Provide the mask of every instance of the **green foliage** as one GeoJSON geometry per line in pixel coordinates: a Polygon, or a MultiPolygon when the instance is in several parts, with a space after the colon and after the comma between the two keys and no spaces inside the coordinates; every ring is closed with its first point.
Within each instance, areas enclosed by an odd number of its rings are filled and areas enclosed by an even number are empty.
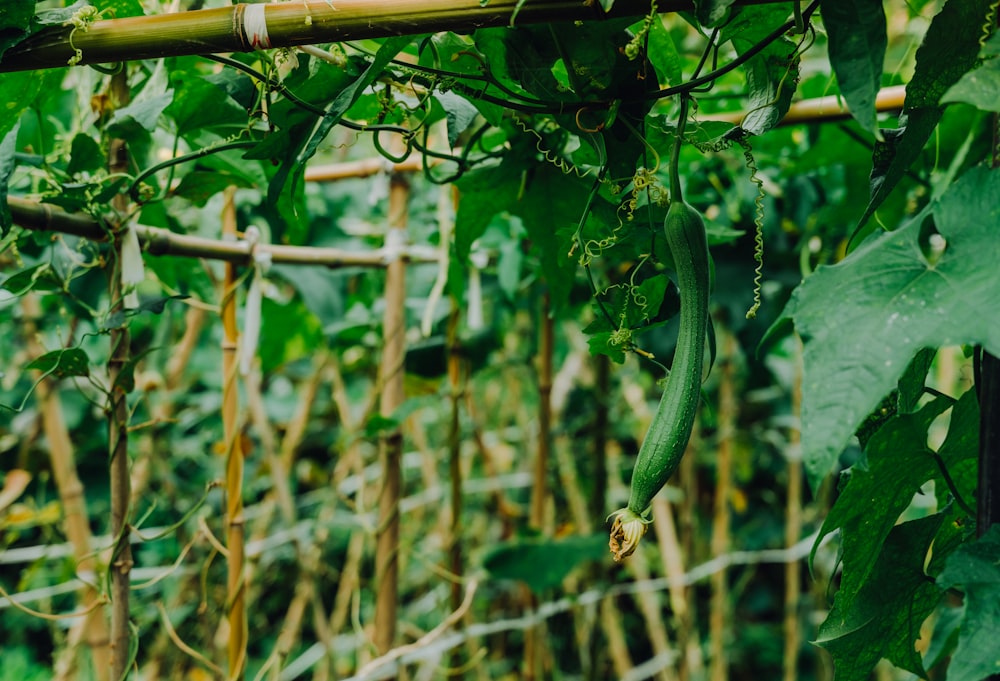
{"type": "Polygon", "coordinates": [[[951,513],[942,512],[898,525],[889,532],[867,577],[856,593],[848,593],[842,588],[827,619],[821,627],[817,643],[829,651],[834,660],[837,681],[853,681],[867,679],[882,656],[900,668],[920,676],[926,676],[920,656],[914,648],[923,620],[934,610],[944,591],[928,578],[940,574],[946,556],[953,551],[962,539],[962,533],[951,513]],[[841,600],[853,596],[844,605],[841,600]]]}
{"type": "Polygon", "coordinates": [[[934,251],[921,246],[921,228],[930,217],[918,218],[898,230],[869,239],[841,264],[820,268],[797,289],[783,313],[783,320],[792,319],[804,342],[803,426],[804,460],[814,484],[828,472],[857,426],[892,387],[919,348],[977,342],[1000,353],[1000,327],[992,317],[982,315],[983,306],[1000,296],[996,279],[989,272],[1000,198],[1000,177],[981,166],[962,176],[931,208],[932,221],[941,240],[934,251]]]}
{"type": "Polygon", "coordinates": [[[881,85],[884,59],[887,43],[885,15],[881,0],[859,0],[845,1],[825,0],[820,6],[829,41],[828,47],[831,66],[836,74],[840,90],[853,116],[866,131],[878,137],[875,95],[881,85]]]}
{"type": "Polygon", "coordinates": [[[948,681],[974,681],[985,678],[995,673],[1000,664],[1000,656],[995,645],[996,638],[1000,633],[1000,525],[994,525],[977,540],[959,547],[948,557],[944,568],[937,576],[937,585],[943,589],[961,589],[964,594],[964,610],[959,630],[958,646],[954,653],[954,660],[948,669],[948,681]]]}
{"type": "MultiPolygon", "coordinates": [[[[1000,353],[995,267],[1000,175],[985,168],[986,115],[999,100],[993,1],[909,2],[905,9],[871,1],[751,4],[698,0],[694,13],[531,25],[512,15],[512,26],[318,46],[327,54],[275,50],[208,58],[184,56],[124,65],[131,101],[114,109],[106,74],[86,67],[0,76],[0,334],[9,341],[0,371],[0,400],[24,412],[0,422],[0,470],[32,476],[24,495],[0,510],[3,548],[47,550],[63,540],[44,410],[31,398],[41,379],[68,426],[94,532],[105,531],[108,504],[106,397],[116,387],[128,393],[138,526],[167,528],[136,543],[137,569],[167,570],[134,592],[139,655],[189,674],[191,660],[168,645],[156,605],[165,602],[178,636],[211,656],[224,600],[225,569],[206,533],[223,538],[221,388],[233,379],[241,385],[248,532],[254,536],[251,674],[350,676],[373,615],[375,504],[382,491],[376,442],[401,432],[405,442],[399,619],[425,632],[439,625],[447,594],[444,572],[481,566],[491,575],[466,616],[477,626],[500,619],[510,629],[483,636],[485,675],[509,677],[530,617],[573,617],[547,629],[552,675],[611,679],[608,644],[586,607],[612,595],[636,666],[658,645],[640,616],[661,618],[668,638],[684,628],[655,590],[641,593],[641,616],[627,594],[634,573],[578,569],[608,556],[604,534],[591,529],[620,501],[638,440],[675,347],[678,261],[663,240],[662,221],[679,190],[705,219],[713,263],[712,317],[727,353],[703,387],[690,488],[670,493],[693,511],[680,526],[692,556],[709,556],[704,534],[713,500],[702,484],[721,472],[708,448],[724,439],[733,453],[738,486],[725,501],[740,550],[782,547],[796,355],[782,335],[794,326],[803,339],[802,452],[813,490],[843,461],[838,492],[829,510],[811,500],[802,534],[818,529],[813,566],[822,573],[832,561],[824,540],[839,535],[840,587],[816,638],[835,660],[837,680],[866,678],[881,657],[909,673],[974,681],[996,670],[998,534],[972,540],[980,416],[975,388],[933,389],[940,347],[964,344],[1000,353]],[[422,154],[424,171],[409,178],[405,356],[381,367],[385,275],[381,266],[266,264],[266,258],[231,261],[239,283],[225,291],[221,263],[179,256],[171,248],[220,242],[220,209],[231,193],[241,239],[256,225],[265,243],[358,255],[386,245],[388,165],[371,178],[306,184],[306,163],[371,157],[397,161],[422,154]],[[221,376],[219,303],[234,298],[245,326],[251,266],[261,290],[261,329],[249,376],[221,376]],[[109,294],[108,275],[119,264],[105,238],[128,221],[165,230],[146,246],[138,307],[121,310],[109,294]],[[559,538],[525,536],[525,485],[541,437],[559,454],[544,473],[559,538]],[[778,127],[794,99],[829,94],[834,79],[854,121],[778,127]],[[44,225],[14,225],[7,194],[92,218],[86,238],[44,225]],[[742,319],[753,293],[753,227],[761,226],[768,251],[761,316],[778,319],[753,359],[764,325],[742,319]],[[316,594],[295,645],[278,653],[279,626],[300,589],[316,594]],[[376,397],[387,373],[402,370],[409,398],[388,417],[376,397]],[[902,116],[874,111],[879,85],[904,81],[912,69],[902,116]],[[132,343],[116,385],[107,378],[110,331],[128,328],[132,343]],[[554,384],[541,384],[538,327],[552,320],[554,384]],[[448,525],[451,451],[463,472],[460,523],[448,525]],[[722,413],[722,382],[744,381],[737,416],[722,413]],[[547,433],[537,432],[545,392],[564,407],[547,433]],[[107,168],[113,138],[127,141],[129,163],[113,175],[107,168]],[[929,615],[938,623],[924,659],[913,646],[929,615]],[[331,608],[351,620],[337,632],[323,631],[331,608]],[[666,171],[674,144],[681,173],[668,192],[666,171]],[[753,134],[753,176],[737,145],[753,134]],[[960,610],[942,600],[948,590],[964,594],[960,610]],[[423,262],[447,251],[447,264],[423,262]],[[543,297],[554,320],[539,317],[543,297]]],[[[740,573],[729,561],[734,634],[729,645],[745,676],[777,677],[781,589],[765,564],[740,573]]],[[[59,7],[18,0],[0,4],[0,53],[40,30],[156,12],[157,2],[110,0],[59,7]]],[[[64,628],[8,610],[2,601],[3,675],[27,679],[69,647],[64,628]]],[[[10,591],[68,587],[33,603],[48,613],[70,612],[75,562],[42,558],[0,565],[0,582],[10,591]]],[[[666,552],[649,546],[647,589],[661,589],[666,552]]],[[[707,589],[689,588],[691,612],[710,607],[707,589]]],[[[456,630],[420,649],[423,655],[460,637],[456,630]]],[[[708,633],[686,625],[691,646],[708,633]]]]}
{"type": "Polygon", "coordinates": [[[501,544],[491,549],[482,559],[483,566],[494,578],[524,582],[536,595],[542,595],[548,590],[558,586],[572,571],[583,564],[600,559],[607,555],[607,538],[602,535],[574,536],[558,539],[522,539],[501,544]]]}

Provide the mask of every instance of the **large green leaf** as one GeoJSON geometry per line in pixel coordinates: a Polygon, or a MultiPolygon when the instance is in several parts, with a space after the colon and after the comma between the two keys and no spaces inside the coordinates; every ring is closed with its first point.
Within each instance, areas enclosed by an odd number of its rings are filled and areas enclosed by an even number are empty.
{"type": "Polygon", "coordinates": [[[546,166],[534,174],[522,198],[512,208],[521,218],[528,233],[532,249],[538,255],[542,273],[550,291],[552,306],[557,309],[567,302],[575,277],[578,262],[570,254],[574,234],[586,204],[592,181],[565,174],[550,166],[546,166]]]}
{"type": "Polygon", "coordinates": [[[995,275],[998,226],[1000,222],[1000,174],[979,166],[965,174],[933,206],[933,217],[947,247],[933,262],[924,255],[920,239],[921,221],[917,220],[899,230],[869,239],[845,260],[833,266],[821,267],[797,288],[777,324],[791,318],[804,341],[804,369],[802,418],[804,459],[811,481],[815,484],[829,471],[859,423],[892,388],[919,348],[971,343],[983,344],[992,353],[1000,352],[1000,318],[987,313],[1000,297],[1000,280],[995,275]]]}
{"type": "Polygon", "coordinates": [[[607,536],[603,535],[573,536],[561,539],[542,538],[513,541],[495,547],[483,558],[483,565],[495,578],[523,581],[536,595],[556,586],[576,567],[587,560],[598,560],[608,553],[607,536]]]}
{"type": "Polygon", "coordinates": [[[977,541],[961,546],[950,555],[944,569],[938,577],[937,584],[944,589],[960,588],[965,593],[964,612],[959,631],[958,646],[953,655],[947,671],[947,681],[979,681],[997,673],[1000,668],[1000,646],[996,645],[1000,637],[1000,524],[995,524],[977,541]]]}
{"type": "Polygon", "coordinates": [[[1000,112],[1000,58],[1000,32],[996,32],[983,46],[980,56],[983,61],[980,65],[962,75],[961,79],[947,91],[941,99],[941,103],[960,102],[968,103],[984,111],[1000,112]]]}
{"type": "Polygon", "coordinates": [[[875,101],[881,83],[882,69],[887,43],[885,14],[881,0],[822,0],[820,4],[824,25],[827,31],[829,58],[839,84],[841,92],[853,116],[867,131],[878,135],[875,101]]]}
{"type": "Polygon", "coordinates": [[[936,475],[938,470],[927,444],[928,429],[933,420],[951,405],[948,400],[939,397],[916,413],[895,416],[879,429],[868,443],[864,457],[842,476],[838,498],[826,519],[817,538],[816,547],[828,533],[840,529],[843,560],[843,572],[836,602],[843,608],[848,608],[863,590],[888,535],[921,486],[936,475]]]}
{"type": "Polygon", "coordinates": [[[921,658],[914,647],[924,620],[933,611],[944,591],[927,577],[939,571],[946,556],[955,549],[960,540],[960,530],[948,513],[939,514],[901,524],[892,529],[869,576],[850,605],[842,604],[839,592],[827,619],[820,628],[816,643],[826,649],[834,659],[836,681],[865,681],[880,658],[885,657],[896,666],[921,676],[925,676],[921,658]]]}
{"type": "Polygon", "coordinates": [[[871,199],[858,224],[856,235],[863,235],[863,229],[868,220],[898,183],[920,153],[941,118],[943,111],[940,101],[945,92],[975,65],[980,48],[979,41],[981,34],[978,27],[985,25],[991,0],[949,0],[934,18],[916,54],[916,63],[913,77],[907,86],[905,103],[896,135],[884,144],[876,144],[876,160],[871,179],[871,199]]]}
{"type": "Polygon", "coordinates": [[[12,218],[7,199],[9,182],[16,165],[15,157],[16,141],[20,124],[16,124],[0,138],[0,236],[5,236],[12,225],[12,218]]]}

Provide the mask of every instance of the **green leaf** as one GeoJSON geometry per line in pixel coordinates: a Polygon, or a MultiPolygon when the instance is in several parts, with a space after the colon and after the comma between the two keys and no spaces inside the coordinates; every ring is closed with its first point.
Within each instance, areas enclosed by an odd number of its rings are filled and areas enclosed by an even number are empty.
{"type": "MultiPolygon", "coordinates": [[[[977,392],[974,387],[962,395],[952,409],[947,436],[937,452],[946,468],[957,492],[967,505],[974,504],[978,483],[979,430],[980,414],[977,392]]],[[[938,485],[936,489],[939,502],[942,506],[951,500],[951,490],[945,485],[938,485]]]]}
{"type": "Polygon", "coordinates": [[[864,129],[878,137],[875,101],[881,82],[882,70],[887,43],[885,14],[882,0],[821,0],[820,7],[829,42],[829,57],[843,96],[852,115],[864,129]]]}
{"type": "Polygon", "coordinates": [[[475,106],[466,99],[452,92],[436,92],[434,96],[444,109],[446,113],[447,134],[450,147],[454,148],[460,135],[467,130],[475,120],[479,112],[475,106]]]}
{"type": "Polygon", "coordinates": [[[983,63],[962,75],[961,79],[948,90],[941,99],[941,103],[962,102],[970,104],[984,111],[1000,112],[1000,59],[996,58],[1000,51],[1000,32],[996,32],[984,45],[980,53],[983,63]]]}
{"type": "Polygon", "coordinates": [[[650,25],[648,36],[648,57],[657,74],[659,83],[663,85],[676,85],[682,82],[683,78],[682,71],[682,59],[670,34],[664,26],[662,18],[657,17],[650,25]]]}
{"type": "Polygon", "coordinates": [[[572,244],[572,238],[586,204],[591,182],[561,172],[547,165],[535,172],[523,196],[510,210],[521,217],[529,238],[531,249],[539,258],[542,274],[550,290],[553,309],[558,309],[567,302],[575,277],[578,262],[569,255],[572,244]]]}
{"type": "Polygon", "coordinates": [[[37,287],[41,281],[49,285],[59,286],[54,280],[51,264],[44,262],[15,273],[6,278],[0,286],[15,295],[19,296],[37,287]]]}
{"type": "Polygon", "coordinates": [[[173,99],[173,91],[167,91],[132,103],[122,108],[115,110],[108,125],[108,135],[125,138],[129,140],[143,136],[143,132],[148,133],[154,132],[164,111],[171,103],[173,99]]]}
{"type": "Polygon", "coordinates": [[[607,555],[607,536],[602,535],[572,536],[561,539],[522,539],[501,544],[491,550],[484,556],[483,565],[495,578],[523,581],[536,594],[541,594],[548,589],[559,586],[565,577],[577,566],[589,560],[597,560],[607,555]]]}
{"type": "Polygon", "coordinates": [[[175,89],[173,99],[163,112],[174,120],[179,134],[187,135],[197,130],[221,126],[228,126],[233,129],[247,124],[247,112],[238,105],[224,89],[203,78],[198,74],[182,70],[171,74],[171,81],[175,89]]]}
{"type": "Polygon", "coordinates": [[[10,179],[16,167],[16,140],[19,130],[20,124],[16,123],[0,140],[0,237],[6,236],[12,225],[13,221],[7,199],[10,179]]]}
{"type": "Polygon", "coordinates": [[[381,45],[372,61],[360,76],[338,93],[319,121],[308,125],[308,133],[286,151],[286,157],[271,180],[268,191],[268,200],[273,204],[278,204],[290,175],[292,179],[290,193],[294,194],[307,162],[315,153],[332,128],[341,120],[346,112],[372,83],[380,76],[387,65],[400,51],[414,40],[415,36],[397,36],[386,39],[381,45]]]}
{"type": "Polygon", "coordinates": [[[220,193],[228,186],[234,186],[244,188],[252,187],[254,185],[243,177],[231,173],[220,171],[213,171],[193,170],[185,175],[171,194],[183,197],[199,207],[204,207],[210,199],[220,193]]]}
{"type": "Polygon", "coordinates": [[[694,0],[697,21],[704,27],[714,27],[727,17],[728,10],[733,5],[735,0],[694,0]]]}
{"type": "Polygon", "coordinates": [[[59,378],[70,376],[87,376],[89,372],[89,358],[81,348],[68,348],[49,352],[31,361],[25,368],[30,369],[36,369],[47,375],[53,375],[59,378]]]}
{"type": "Polygon", "coordinates": [[[35,8],[35,0],[5,0],[0,6],[0,57],[9,48],[28,35],[31,22],[35,8]]]}
{"type": "Polygon", "coordinates": [[[862,458],[841,476],[839,496],[824,522],[813,549],[813,555],[824,536],[838,529],[842,531],[843,573],[837,599],[841,608],[848,608],[863,589],[880,553],[884,541],[921,486],[936,475],[938,470],[927,444],[928,429],[933,420],[951,405],[949,400],[939,398],[926,405],[918,413],[897,415],[884,424],[871,438],[862,458]]]}
{"type": "Polygon", "coordinates": [[[920,656],[913,644],[919,638],[922,623],[934,609],[944,592],[925,574],[924,565],[931,576],[940,569],[944,559],[960,542],[960,531],[950,516],[940,513],[935,515],[901,524],[893,528],[889,534],[868,579],[863,583],[857,596],[847,605],[842,605],[839,591],[827,619],[820,628],[816,643],[826,649],[834,659],[836,681],[865,681],[880,658],[885,657],[896,666],[920,676],[926,676],[920,656]]]}
{"type": "Polygon", "coordinates": [[[979,681],[1000,671],[1000,646],[996,645],[1000,637],[1000,524],[995,524],[976,541],[960,547],[949,556],[944,569],[938,577],[937,584],[943,589],[960,588],[965,593],[964,612],[959,631],[958,645],[948,666],[947,681],[979,681]]]}
{"type": "Polygon", "coordinates": [[[906,89],[906,98],[895,140],[885,145],[876,143],[876,161],[871,180],[871,198],[855,230],[857,236],[871,216],[898,183],[922,150],[941,118],[944,109],[939,102],[948,89],[975,65],[980,47],[978,40],[981,34],[977,28],[984,25],[990,9],[990,0],[948,0],[942,9],[933,19],[917,52],[914,74],[906,89]]]}
{"type": "Polygon", "coordinates": [[[91,3],[103,12],[107,11],[109,18],[122,18],[136,16],[143,16],[144,12],[141,3],[137,0],[90,0],[91,3]]]}
{"type": "Polygon", "coordinates": [[[104,153],[97,141],[87,133],[78,133],[72,140],[70,155],[70,161],[66,169],[66,173],[71,176],[86,171],[94,171],[106,167],[107,163],[104,153]]]}
{"type": "Polygon", "coordinates": [[[600,331],[589,335],[587,339],[590,352],[593,355],[602,354],[607,356],[615,362],[619,364],[623,364],[626,358],[626,354],[621,344],[616,342],[612,342],[613,331],[600,331]]]}
{"type": "Polygon", "coordinates": [[[514,154],[507,154],[499,165],[482,167],[464,174],[456,183],[459,193],[459,199],[455,222],[455,232],[454,245],[455,257],[464,268],[473,243],[483,235],[494,216],[510,207],[516,199],[521,186],[522,178],[525,168],[522,160],[514,154]]]}
{"type": "Polygon", "coordinates": [[[804,463],[814,485],[828,472],[858,424],[891,389],[919,348],[970,343],[981,343],[992,353],[1000,352],[1000,318],[986,313],[1000,297],[1000,279],[995,277],[996,225],[1000,223],[1000,174],[981,167],[966,172],[932,207],[939,233],[948,245],[933,264],[922,254],[919,219],[896,231],[871,238],[843,261],[833,266],[821,267],[796,289],[776,325],[791,317],[804,341],[804,370],[802,418],[804,463]]]}
{"type": "MultiPolygon", "coordinates": [[[[740,127],[751,135],[759,135],[775,126],[788,111],[798,78],[799,59],[795,44],[784,37],[773,42],[743,65],[749,92],[746,115],[740,127]]],[[[738,9],[722,32],[722,41],[731,40],[738,53],[743,54],[753,48],[771,32],[786,21],[788,16],[787,6],[747,6],[738,9]]]]}

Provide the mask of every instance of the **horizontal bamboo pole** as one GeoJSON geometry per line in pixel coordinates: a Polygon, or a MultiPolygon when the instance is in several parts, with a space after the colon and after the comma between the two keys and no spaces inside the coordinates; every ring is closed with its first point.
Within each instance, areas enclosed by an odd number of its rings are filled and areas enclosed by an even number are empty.
{"type": "MultiPolygon", "coordinates": [[[[77,30],[70,41],[71,26],[47,30],[8,50],[0,63],[0,71],[27,70],[65,66],[78,48],[82,53],[80,64],[113,62],[170,56],[227,52],[248,52],[260,48],[281,47],[450,30],[468,31],[483,27],[506,25],[518,0],[493,0],[485,7],[477,0],[308,0],[303,2],[257,4],[243,3],[225,7],[168,14],[97,21],[85,31],[77,30]]],[[[518,15],[519,22],[596,19],[604,15],[596,0],[544,0],[526,3],[518,15]]],[[[640,14],[649,7],[648,0],[618,0],[640,14]]]]}
{"type": "MultiPolygon", "coordinates": [[[[792,104],[778,125],[786,125],[810,122],[818,122],[843,119],[850,117],[850,112],[841,96],[833,95],[803,100],[792,104]]],[[[905,97],[905,85],[885,87],[879,91],[876,98],[876,110],[880,112],[898,111],[903,108],[905,97]]],[[[739,124],[746,115],[742,112],[710,114],[705,117],[709,120],[715,120],[739,124]]]]}
{"type": "MultiPolygon", "coordinates": [[[[423,170],[423,163],[421,158],[417,156],[412,156],[401,163],[393,163],[381,157],[377,157],[331,164],[311,166],[306,169],[304,176],[306,181],[315,182],[325,182],[368,177],[383,172],[397,173],[404,172],[417,172],[423,170]]],[[[436,165],[437,161],[429,158],[428,165],[436,165]]]]}
{"type": "MultiPolygon", "coordinates": [[[[333,248],[294,246],[275,244],[257,244],[256,253],[270,254],[273,264],[316,265],[334,269],[353,266],[368,267],[383,267],[398,258],[408,262],[437,262],[437,250],[431,247],[409,246],[394,250],[383,248],[367,251],[354,251],[333,248]]],[[[247,243],[238,241],[224,241],[176,233],[166,229],[139,225],[134,228],[145,251],[153,255],[162,256],[195,257],[237,263],[249,263],[252,255],[247,243]]],[[[51,231],[78,236],[98,241],[105,241],[108,235],[104,228],[89,215],[71,214],[47,204],[38,203],[15,197],[8,197],[8,203],[14,222],[26,228],[39,231],[51,231]]]]}
{"type": "MultiPolygon", "coordinates": [[[[492,0],[484,6],[481,0],[305,0],[298,2],[257,4],[242,3],[226,7],[167,14],[96,21],[84,30],[63,26],[44,30],[6,51],[0,61],[0,72],[65,67],[80,49],[80,64],[111,63],[172,56],[252,51],[262,49],[446,31],[467,32],[480,28],[508,25],[520,0],[492,0]]],[[[515,19],[518,24],[596,19],[612,16],[637,16],[649,12],[650,0],[617,0],[611,13],[605,15],[598,0],[534,0],[524,3],[515,19]]],[[[659,0],[659,12],[693,11],[693,0],[659,0]]],[[[779,0],[743,0],[738,4],[762,4],[779,0]]]]}

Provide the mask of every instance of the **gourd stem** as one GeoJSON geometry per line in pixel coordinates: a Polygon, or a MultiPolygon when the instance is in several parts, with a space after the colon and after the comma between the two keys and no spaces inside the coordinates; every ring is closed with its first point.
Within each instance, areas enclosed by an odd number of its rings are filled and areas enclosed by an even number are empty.
{"type": "Polygon", "coordinates": [[[683,136],[687,121],[690,98],[685,94],[681,95],[679,116],[676,131],[676,137],[672,151],[670,166],[670,201],[682,201],[683,199],[680,183],[679,162],[680,151],[683,143],[683,136]]]}

